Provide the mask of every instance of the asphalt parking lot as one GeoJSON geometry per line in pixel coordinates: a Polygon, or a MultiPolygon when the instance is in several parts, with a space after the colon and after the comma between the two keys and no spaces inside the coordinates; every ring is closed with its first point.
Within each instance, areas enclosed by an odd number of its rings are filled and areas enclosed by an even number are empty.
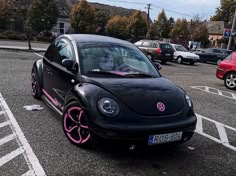
{"type": "Polygon", "coordinates": [[[95,149],[87,150],[76,147],[67,140],[63,132],[61,119],[42,102],[32,98],[30,84],[30,74],[32,65],[35,60],[41,57],[31,52],[0,50],[0,162],[0,175],[6,176],[19,175],[55,175],[59,176],[70,175],[77,175],[81,176],[85,175],[102,175],[107,176],[119,175],[132,176],[138,175],[145,176],[156,176],[160,175],[181,176],[190,175],[203,176],[235,176],[236,174],[236,103],[236,91],[232,91],[225,88],[223,82],[215,77],[216,65],[198,63],[194,66],[171,63],[162,66],[161,74],[174,82],[188,92],[194,103],[194,107],[195,111],[198,116],[198,125],[196,133],[190,141],[179,146],[174,145],[157,147],[155,150],[150,150],[131,152],[119,149],[114,146],[99,147],[95,149]],[[45,108],[40,111],[26,111],[22,106],[38,104],[45,108]]]}

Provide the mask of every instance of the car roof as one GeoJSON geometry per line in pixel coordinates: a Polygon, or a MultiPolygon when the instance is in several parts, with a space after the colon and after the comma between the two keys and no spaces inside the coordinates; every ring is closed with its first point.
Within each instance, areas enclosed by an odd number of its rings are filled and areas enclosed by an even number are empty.
{"type": "Polygon", "coordinates": [[[144,40],[140,40],[136,42],[157,42],[161,44],[170,44],[170,43],[162,41],[157,40],[153,40],[143,39],[144,40]]]}
{"type": "Polygon", "coordinates": [[[77,42],[83,43],[84,42],[96,42],[113,43],[119,44],[132,45],[132,46],[134,45],[129,42],[124,40],[121,40],[116,38],[104,36],[99,35],[87,34],[64,34],[66,35],[62,35],[57,38],[62,38],[64,37],[74,41],[77,42]]]}

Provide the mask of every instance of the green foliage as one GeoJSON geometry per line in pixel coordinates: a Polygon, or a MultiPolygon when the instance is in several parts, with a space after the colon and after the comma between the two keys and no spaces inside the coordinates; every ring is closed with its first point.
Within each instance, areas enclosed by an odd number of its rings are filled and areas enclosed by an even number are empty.
{"type": "Polygon", "coordinates": [[[12,1],[8,0],[0,0],[0,29],[5,30],[3,29],[7,29],[6,28],[9,23],[11,18],[14,18],[14,15],[15,1],[11,0],[12,1]]]}
{"type": "Polygon", "coordinates": [[[134,14],[130,16],[129,21],[128,27],[130,35],[131,35],[132,39],[137,40],[144,38],[145,38],[148,31],[148,24],[146,20],[142,15],[141,11],[137,11],[133,13],[134,14]]]}
{"type": "Polygon", "coordinates": [[[108,22],[106,26],[107,31],[108,35],[114,37],[122,39],[127,39],[129,36],[128,28],[127,27],[128,21],[127,17],[116,16],[112,18],[108,21],[108,22]]]}
{"type": "Polygon", "coordinates": [[[70,17],[71,25],[74,30],[74,32],[79,33],[95,33],[96,27],[95,12],[93,8],[88,4],[86,0],[82,0],[76,4],[72,9],[70,15],[70,17]]]}
{"type": "Polygon", "coordinates": [[[0,34],[0,39],[4,39],[19,40],[26,40],[26,37],[24,33],[20,33],[8,31],[1,33],[0,34]]]}
{"type": "Polygon", "coordinates": [[[188,39],[190,34],[189,27],[188,29],[188,24],[186,19],[177,19],[176,23],[174,25],[173,29],[171,31],[171,36],[174,38],[188,39]]]}
{"type": "Polygon", "coordinates": [[[226,25],[227,24],[228,24],[232,22],[236,8],[236,2],[233,0],[221,0],[220,6],[216,9],[216,13],[215,14],[211,19],[213,21],[224,21],[226,25]]]}
{"type": "Polygon", "coordinates": [[[58,11],[57,6],[54,0],[33,0],[32,4],[30,6],[27,14],[28,18],[28,27],[29,25],[32,27],[33,31],[38,32],[38,33],[44,31],[49,32],[55,24],[56,24],[59,12],[58,11]]]}

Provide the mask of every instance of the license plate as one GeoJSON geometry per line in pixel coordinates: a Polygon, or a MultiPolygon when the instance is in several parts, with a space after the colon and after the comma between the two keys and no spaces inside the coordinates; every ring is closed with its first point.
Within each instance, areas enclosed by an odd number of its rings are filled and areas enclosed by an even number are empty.
{"type": "Polygon", "coordinates": [[[166,52],[165,56],[171,56],[171,54],[167,53],[166,52]]]}
{"type": "Polygon", "coordinates": [[[182,133],[184,132],[177,132],[173,133],[164,134],[156,135],[150,135],[148,141],[148,145],[152,145],[157,144],[167,143],[171,142],[180,141],[182,137],[182,133]]]}

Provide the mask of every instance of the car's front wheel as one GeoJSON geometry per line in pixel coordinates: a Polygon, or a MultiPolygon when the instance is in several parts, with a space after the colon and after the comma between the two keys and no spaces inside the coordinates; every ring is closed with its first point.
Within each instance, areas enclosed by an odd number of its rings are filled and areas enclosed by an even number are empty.
{"type": "Polygon", "coordinates": [[[235,90],[236,88],[236,73],[235,72],[231,72],[229,73],[225,76],[224,81],[225,86],[229,89],[231,89],[235,90]]]}
{"type": "Polygon", "coordinates": [[[82,109],[81,105],[77,102],[72,102],[65,107],[63,115],[63,129],[66,136],[69,140],[72,143],[80,147],[90,147],[92,143],[91,142],[91,135],[88,123],[87,122],[87,116],[86,112],[82,109]]]}
{"type": "Polygon", "coordinates": [[[33,97],[37,99],[41,99],[40,98],[42,94],[41,86],[40,85],[38,75],[36,70],[34,69],[33,68],[31,75],[31,92],[33,97]]]}
{"type": "Polygon", "coordinates": [[[180,55],[177,59],[177,63],[180,64],[184,63],[183,62],[183,59],[180,55]]]}

